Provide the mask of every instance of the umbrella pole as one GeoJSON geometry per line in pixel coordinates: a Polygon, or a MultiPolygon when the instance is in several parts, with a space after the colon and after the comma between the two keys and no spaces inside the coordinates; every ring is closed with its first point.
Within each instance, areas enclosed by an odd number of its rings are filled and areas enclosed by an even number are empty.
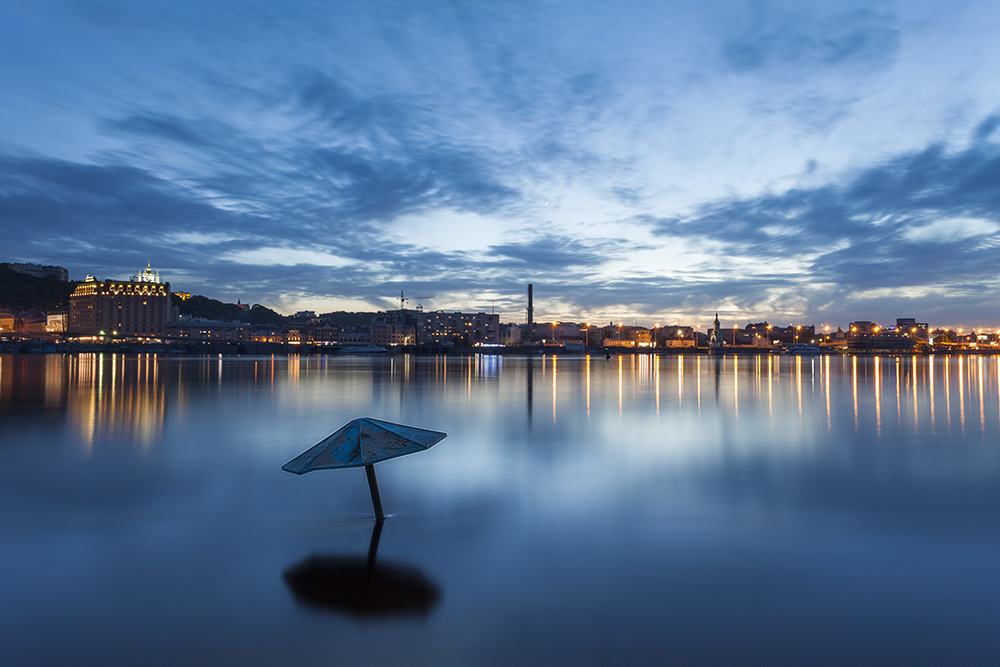
{"type": "Polygon", "coordinates": [[[376,521],[382,522],[385,518],[379,491],[378,484],[374,468],[374,464],[366,464],[365,469],[368,483],[374,512],[376,521]]]}
{"type": "Polygon", "coordinates": [[[367,560],[367,568],[368,572],[374,571],[376,564],[378,546],[384,523],[384,521],[376,521],[376,522],[373,528],[367,560]]]}

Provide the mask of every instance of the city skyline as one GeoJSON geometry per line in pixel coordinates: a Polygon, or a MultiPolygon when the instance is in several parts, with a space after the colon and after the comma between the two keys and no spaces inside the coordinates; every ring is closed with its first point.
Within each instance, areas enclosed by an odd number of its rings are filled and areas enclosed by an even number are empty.
{"type": "Polygon", "coordinates": [[[231,302],[247,297],[281,312],[392,310],[402,289],[430,309],[498,311],[504,321],[524,321],[524,286],[534,283],[536,319],[704,326],[718,312],[722,321],[827,324],[914,317],[937,328],[995,328],[1000,321],[997,250],[1000,246],[1000,93],[992,83],[1000,55],[993,33],[1000,9],[982,1],[943,6],[933,3],[725,3],[725,8],[680,2],[657,6],[511,3],[492,6],[245,2],[237,4],[15,2],[0,9],[0,32],[10,66],[0,77],[0,219],[6,237],[4,261],[65,265],[73,276],[124,277],[150,262],[179,288],[231,302]]]}
{"type": "MultiPolygon", "coordinates": [[[[710,331],[715,324],[704,325],[700,323],[682,322],[662,322],[658,320],[654,324],[639,323],[635,318],[630,322],[610,320],[606,325],[602,319],[592,321],[573,317],[557,319],[541,317],[533,319],[536,329],[543,330],[546,326],[567,325],[594,328],[618,327],[648,329],[690,328],[696,331],[710,331]]],[[[848,333],[856,323],[874,325],[876,331],[880,329],[892,330],[900,320],[911,320],[915,324],[918,318],[898,317],[885,317],[874,320],[864,320],[856,318],[849,322],[788,322],[787,328],[813,328],[822,335],[833,334],[840,330],[848,333]]],[[[31,263],[17,266],[14,270],[36,276],[55,275],[66,281],[66,269],[61,266],[44,266],[31,263]]],[[[934,331],[1000,334],[1000,328],[985,326],[964,328],[922,323],[921,327],[928,331],[934,331]]],[[[760,325],[772,325],[775,329],[784,328],[782,323],[751,317],[744,320],[746,325],[735,321],[731,327],[724,323],[720,324],[723,330],[748,330],[760,325]]],[[[414,312],[424,311],[421,304],[411,305],[412,298],[401,295],[397,307],[379,311],[359,311],[382,315],[407,311],[414,312]]],[[[162,282],[158,272],[147,263],[147,267],[127,278],[130,282],[162,282]]],[[[335,315],[335,311],[323,313],[309,310],[292,313],[277,313],[283,317],[293,319],[313,318],[335,315]]],[[[526,326],[527,316],[506,318],[503,313],[492,313],[497,315],[504,324],[526,326]]],[[[461,309],[447,308],[443,309],[427,309],[426,312],[461,313],[461,309]]],[[[85,281],[77,280],[73,282],[104,282],[89,273],[85,281]]],[[[193,296],[185,290],[171,290],[185,299],[193,296]]],[[[125,282],[126,279],[106,278],[111,282],[125,282]]],[[[217,301],[212,295],[196,295],[217,301]]],[[[246,301],[242,307],[249,307],[253,301],[246,301]]],[[[713,318],[720,318],[717,312],[713,318]]]]}

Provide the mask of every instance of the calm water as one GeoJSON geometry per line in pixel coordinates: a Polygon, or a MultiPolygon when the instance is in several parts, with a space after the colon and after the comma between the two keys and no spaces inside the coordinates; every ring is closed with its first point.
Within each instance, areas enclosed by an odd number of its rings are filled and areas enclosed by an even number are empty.
{"type": "MultiPolygon", "coordinates": [[[[167,358],[148,355],[2,355],[0,364],[0,661],[4,665],[356,664],[507,665],[745,664],[750,665],[996,665],[1000,657],[1000,357],[872,358],[497,358],[167,358]],[[347,607],[319,607],[298,598],[285,579],[315,556],[365,564],[374,525],[364,472],[356,469],[289,475],[279,466],[354,417],[369,416],[448,432],[450,437],[426,452],[376,466],[388,515],[376,551],[383,585],[404,602],[396,614],[364,615],[347,607]]],[[[325,572],[325,586],[339,586],[342,572],[325,572]]]]}

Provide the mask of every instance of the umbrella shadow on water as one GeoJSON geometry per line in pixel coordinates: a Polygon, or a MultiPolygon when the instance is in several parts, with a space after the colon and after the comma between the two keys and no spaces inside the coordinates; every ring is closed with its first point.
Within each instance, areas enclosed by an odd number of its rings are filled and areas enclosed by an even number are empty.
{"type": "Polygon", "coordinates": [[[417,568],[408,566],[377,561],[377,551],[384,521],[377,521],[373,529],[367,557],[347,555],[314,555],[287,569],[282,576],[298,602],[315,610],[340,613],[366,618],[404,615],[427,616],[441,597],[440,588],[417,568]]]}

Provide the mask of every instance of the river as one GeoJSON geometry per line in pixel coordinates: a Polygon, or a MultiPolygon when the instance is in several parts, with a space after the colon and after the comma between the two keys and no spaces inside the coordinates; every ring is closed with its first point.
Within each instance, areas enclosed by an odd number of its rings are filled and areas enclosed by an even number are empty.
{"type": "Polygon", "coordinates": [[[1000,652],[1000,357],[708,356],[526,357],[191,357],[85,354],[0,356],[0,651],[4,665],[395,665],[623,665],[627,664],[856,665],[994,665],[1000,652]],[[431,450],[376,465],[387,518],[374,546],[370,498],[362,469],[286,474],[280,466],[353,418],[364,416],[448,432],[431,450]],[[326,563],[312,574],[328,589],[351,585],[361,594],[333,593],[318,602],[295,587],[296,573],[326,563]]]}

